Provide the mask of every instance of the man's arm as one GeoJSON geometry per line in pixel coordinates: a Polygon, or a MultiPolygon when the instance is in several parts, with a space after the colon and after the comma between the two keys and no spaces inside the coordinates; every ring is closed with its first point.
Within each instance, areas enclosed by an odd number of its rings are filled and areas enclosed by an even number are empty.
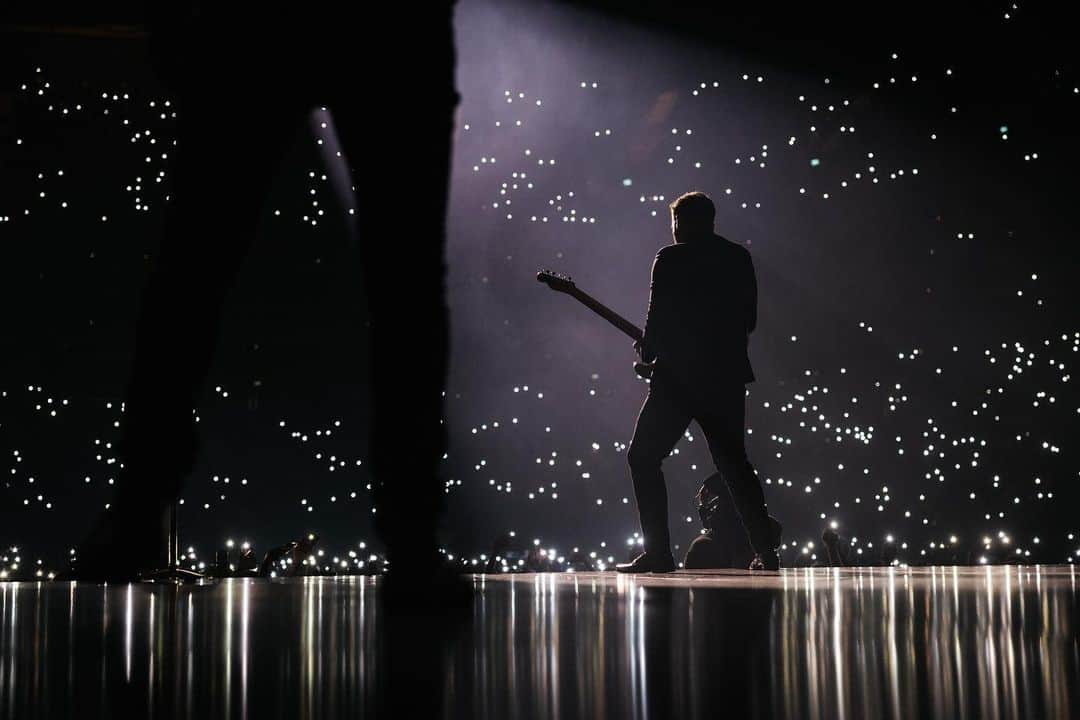
{"type": "Polygon", "coordinates": [[[651,273],[649,302],[646,317],[643,340],[641,344],[641,356],[643,361],[650,362],[656,359],[658,339],[667,321],[663,318],[666,313],[664,309],[668,303],[667,274],[667,262],[663,260],[663,249],[655,257],[652,267],[651,273]]]}

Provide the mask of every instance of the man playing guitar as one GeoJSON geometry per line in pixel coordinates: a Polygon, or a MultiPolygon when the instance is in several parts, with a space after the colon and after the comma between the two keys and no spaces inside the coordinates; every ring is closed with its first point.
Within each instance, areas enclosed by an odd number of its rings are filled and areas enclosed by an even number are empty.
{"type": "Polygon", "coordinates": [[[649,391],[641,409],[627,456],[644,540],[644,552],[631,562],[616,566],[619,572],[670,572],[676,567],[670,550],[667,491],[661,465],[693,419],[700,425],[716,466],[729,489],[755,554],[751,569],[779,569],[775,526],[770,523],[761,484],[747,456],[744,443],[746,384],[755,380],[747,354],[748,336],[756,326],[757,285],[750,253],[745,248],[714,233],[715,207],[708,196],[700,192],[685,193],[670,205],[674,243],[658,251],[652,269],[650,298],[643,339],[635,344],[644,363],[654,363],[649,391]]]}

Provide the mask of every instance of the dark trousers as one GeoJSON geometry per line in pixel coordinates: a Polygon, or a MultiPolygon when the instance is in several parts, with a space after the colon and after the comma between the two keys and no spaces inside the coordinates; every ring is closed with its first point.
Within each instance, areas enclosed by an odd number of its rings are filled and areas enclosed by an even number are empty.
{"type": "MultiPolygon", "coordinates": [[[[450,2],[409,17],[410,42],[428,58],[424,72],[406,84],[392,74],[372,71],[384,48],[347,37],[350,29],[329,19],[308,18],[308,33],[294,32],[279,54],[245,58],[232,34],[208,23],[187,44],[212,48],[201,64],[177,70],[177,146],[170,176],[173,193],[166,211],[166,234],[142,302],[131,381],[126,399],[123,473],[114,506],[128,513],[158,514],[176,500],[195,461],[198,443],[193,414],[213,360],[224,302],[254,241],[257,221],[269,213],[264,197],[285,151],[314,106],[327,105],[333,113],[357,209],[354,228],[361,246],[357,279],[364,287],[367,338],[371,356],[369,376],[357,378],[372,388],[371,466],[376,528],[393,567],[427,570],[440,562],[436,533],[446,494],[438,470],[447,439],[442,419],[448,344],[444,243],[453,118],[457,97],[453,82],[454,61],[450,2]],[[294,64],[294,73],[276,72],[294,64]]],[[[312,263],[298,219],[288,218],[296,233],[297,262],[312,263]]]]}
{"type": "Polygon", "coordinates": [[[768,516],[762,487],[747,456],[744,443],[745,419],[745,385],[736,383],[688,402],[689,393],[682,393],[666,383],[654,380],[640,411],[628,453],[628,458],[646,551],[670,552],[667,490],[661,466],[693,419],[697,421],[705,437],[717,470],[724,478],[755,553],[771,549],[768,516]]]}

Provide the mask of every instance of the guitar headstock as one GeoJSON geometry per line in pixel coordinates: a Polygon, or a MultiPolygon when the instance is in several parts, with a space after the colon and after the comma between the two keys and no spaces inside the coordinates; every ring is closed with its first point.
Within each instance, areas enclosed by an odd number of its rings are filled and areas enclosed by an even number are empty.
{"type": "Polygon", "coordinates": [[[570,293],[577,288],[570,277],[548,270],[540,270],[537,274],[537,280],[542,283],[546,284],[549,288],[558,292],[570,293]]]}

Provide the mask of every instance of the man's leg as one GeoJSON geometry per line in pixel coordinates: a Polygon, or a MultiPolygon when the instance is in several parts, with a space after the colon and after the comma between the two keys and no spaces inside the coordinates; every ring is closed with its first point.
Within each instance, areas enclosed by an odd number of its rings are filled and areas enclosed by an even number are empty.
{"type": "Polygon", "coordinates": [[[745,389],[743,385],[736,384],[724,392],[709,412],[696,418],[706,438],[717,469],[724,478],[755,553],[762,554],[773,551],[772,534],[762,486],[746,454],[744,438],[745,428],[745,389]]]}
{"type": "Polygon", "coordinates": [[[661,467],[663,460],[669,455],[689,424],[691,416],[669,393],[652,386],[641,408],[627,455],[644,541],[645,552],[665,556],[670,555],[670,542],[668,522],[668,506],[666,486],[661,467]]]}
{"type": "MultiPolygon", "coordinates": [[[[449,314],[446,296],[445,218],[447,209],[454,112],[459,100],[454,84],[454,55],[450,3],[443,3],[414,13],[410,21],[411,42],[425,50],[425,72],[407,84],[392,75],[373,75],[359,94],[347,85],[331,107],[356,191],[359,242],[367,304],[372,402],[371,466],[374,477],[375,526],[400,587],[409,581],[429,582],[442,562],[437,535],[447,496],[440,469],[447,442],[443,397],[448,373],[449,314]]],[[[377,44],[369,52],[382,53],[377,44]]]]}
{"type": "Polygon", "coordinates": [[[140,305],[134,360],[125,400],[121,451],[124,461],[110,511],[103,515],[80,547],[77,558],[80,574],[87,578],[105,572],[127,575],[164,566],[163,515],[176,499],[194,463],[198,444],[193,412],[213,359],[222,307],[254,237],[257,217],[267,180],[280,157],[281,146],[292,139],[300,115],[281,110],[261,116],[240,102],[216,104],[196,98],[184,103],[178,131],[177,159],[171,169],[172,197],[167,209],[165,234],[140,305]],[[222,118],[234,111],[246,117],[261,117],[256,129],[237,140],[221,132],[222,118]],[[227,192],[215,181],[225,171],[233,171],[240,180],[229,183],[227,192]]]}

